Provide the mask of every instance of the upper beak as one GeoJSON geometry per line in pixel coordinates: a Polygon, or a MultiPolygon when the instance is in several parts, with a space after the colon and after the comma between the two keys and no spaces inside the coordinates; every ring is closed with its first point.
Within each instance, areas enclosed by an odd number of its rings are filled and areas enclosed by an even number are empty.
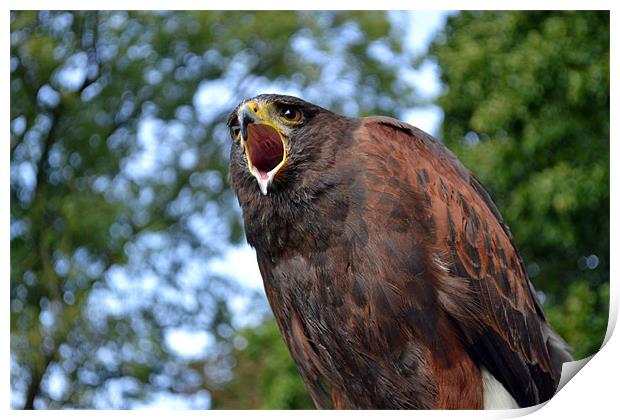
{"type": "Polygon", "coordinates": [[[243,141],[247,141],[249,136],[248,131],[248,125],[252,123],[258,123],[261,121],[256,114],[251,108],[251,105],[246,104],[240,109],[238,116],[239,121],[241,130],[241,134],[243,141]]]}

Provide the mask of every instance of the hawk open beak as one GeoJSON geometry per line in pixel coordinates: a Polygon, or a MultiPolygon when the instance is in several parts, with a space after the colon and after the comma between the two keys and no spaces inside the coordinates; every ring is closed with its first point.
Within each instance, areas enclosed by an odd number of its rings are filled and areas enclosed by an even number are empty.
{"type": "Polygon", "coordinates": [[[262,194],[267,196],[268,188],[276,175],[286,162],[286,142],[283,135],[277,127],[265,114],[258,104],[249,101],[240,108],[238,115],[241,131],[241,138],[249,170],[256,179],[262,194]]]}

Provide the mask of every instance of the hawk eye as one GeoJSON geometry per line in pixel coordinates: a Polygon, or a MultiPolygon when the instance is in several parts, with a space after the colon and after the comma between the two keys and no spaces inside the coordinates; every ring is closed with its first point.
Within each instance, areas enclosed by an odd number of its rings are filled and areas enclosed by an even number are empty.
{"type": "Polygon", "coordinates": [[[300,121],[302,115],[300,110],[292,107],[284,107],[282,110],[281,115],[286,119],[289,121],[296,122],[300,121]]]}

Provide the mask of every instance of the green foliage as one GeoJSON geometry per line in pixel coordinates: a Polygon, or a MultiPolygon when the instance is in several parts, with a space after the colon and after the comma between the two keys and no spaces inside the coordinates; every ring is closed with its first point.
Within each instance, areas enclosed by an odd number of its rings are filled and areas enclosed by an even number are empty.
{"type": "Polygon", "coordinates": [[[260,324],[256,329],[248,329],[241,331],[239,336],[240,348],[232,353],[237,361],[234,378],[220,390],[212,392],[213,408],[230,409],[313,409],[314,405],[308,394],[287,348],[281,336],[276,323],[272,319],[260,324]]]}
{"type": "Polygon", "coordinates": [[[574,347],[575,357],[584,357],[599,349],[606,330],[608,307],[609,253],[609,12],[467,12],[449,18],[446,28],[431,47],[430,56],[436,59],[441,68],[445,92],[437,101],[446,114],[442,128],[444,141],[481,180],[490,192],[512,230],[533,282],[546,295],[545,304],[552,323],[574,347]]]}
{"type": "Polygon", "coordinates": [[[603,284],[597,288],[590,287],[586,281],[574,281],[569,287],[565,301],[555,305],[548,305],[546,313],[551,324],[555,326],[558,332],[568,342],[572,344],[578,357],[586,357],[592,354],[600,348],[607,326],[607,314],[610,297],[609,292],[609,284],[603,284]]]}
{"type": "MultiPolygon", "coordinates": [[[[412,105],[412,89],[395,84],[398,71],[373,58],[368,46],[375,42],[399,52],[401,36],[381,12],[70,12],[11,12],[11,379],[13,408],[127,408],[146,403],[161,394],[186,397],[193,407],[209,406],[204,390],[215,389],[230,376],[229,356],[234,327],[229,301],[235,297],[252,300],[238,285],[209,271],[208,262],[222,253],[226,245],[243,240],[239,209],[226,181],[230,141],[225,123],[227,113],[242,99],[266,91],[292,92],[332,109],[354,113],[391,113],[412,105]],[[167,337],[177,329],[206,332],[212,341],[208,354],[185,356],[170,348],[167,337]]],[[[282,401],[265,399],[265,405],[304,405],[303,397],[281,394],[282,401]]],[[[285,379],[266,385],[287,388],[285,379]]]]}

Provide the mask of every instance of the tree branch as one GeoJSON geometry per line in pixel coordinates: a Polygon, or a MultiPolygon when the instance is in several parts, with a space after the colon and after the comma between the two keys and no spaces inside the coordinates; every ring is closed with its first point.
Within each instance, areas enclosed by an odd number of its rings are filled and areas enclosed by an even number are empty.
{"type": "Polygon", "coordinates": [[[26,400],[23,409],[26,410],[34,410],[34,401],[39,394],[41,382],[50,363],[55,359],[57,352],[59,346],[56,344],[53,350],[44,356],[42,363],[40,367],[35,367],[31,380],[26,393],[26,400]]]}
{"type": "Polygon", "coordinates": [[[97,48],[99,33],[99,12],[97,11],[92,13],[93,21],[91,30],[92,32],[92,39],[90,45],[86,48],[87,58],[88,56],[87,72],[86,76],[82,84],[77,91],[80,95],[84,90],[98,81],[101,75],[101,64],[98,53],[97,48]],[[91,66],[95,66],[95,71],[93,75],[89,75],[91,66]]]}

